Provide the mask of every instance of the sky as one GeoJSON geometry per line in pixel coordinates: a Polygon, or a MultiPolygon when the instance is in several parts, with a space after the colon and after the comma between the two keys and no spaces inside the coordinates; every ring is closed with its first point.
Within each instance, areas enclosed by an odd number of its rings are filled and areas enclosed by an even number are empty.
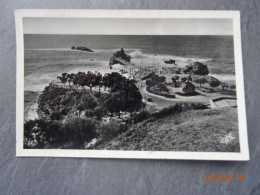
{"type": "Polygon", "coordinates": [[[24,34],[79,34],[102,35],[233,35],[233,28],[232,19],[223,19],[219,18],[213,19],[201,18],[190,19],[176,18],[163,19],[157,18],[140,18],[136,19],[128,18],[35,18],[29,17],[27,18],[23,18],[23,26],[24,34]]]}

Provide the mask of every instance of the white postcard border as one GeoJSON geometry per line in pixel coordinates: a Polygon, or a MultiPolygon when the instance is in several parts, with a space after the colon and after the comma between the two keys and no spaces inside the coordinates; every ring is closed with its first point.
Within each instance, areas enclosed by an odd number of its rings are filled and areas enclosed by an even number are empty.
{"type": "Polygon", "coordinates": [[[247,133],[246,112],[245,102],[244,83],[242,59],[240,20],[240,11],[195,11],[165,10],[39,10],[33,9],[35,10],[16,10],[15,13],[16,31],[17,53],[16,92],[16,156],[33,157],[33,156],[52,157],[78,157],[101,158],[105,158],[160,159],[174,159],[197,160],[223,160],[244,161],[249,160],[249,154],[247,133]],[[24,103],[24,51],[23,28],[23,17],[40,17],[63,18],[147,18],[228,18],[233,19],[233,25],[234,47],[237,94],[239,131],[240,149],[240,153],[224,152],[187,152],[165,151],[126,151],[104,150],[79,150],[57,149],[23,149],[24,103]]]}

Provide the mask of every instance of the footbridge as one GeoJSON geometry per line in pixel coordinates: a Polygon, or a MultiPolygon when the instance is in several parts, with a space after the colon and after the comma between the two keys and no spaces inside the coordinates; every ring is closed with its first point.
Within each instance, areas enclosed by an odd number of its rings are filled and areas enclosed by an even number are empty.
{"type": "Polygon", "coordinates": [[[125,65],[130,66],[137,66],[135,64],[128,62],[125,60],[121,58],[117,57],[116,59],[115,57],[115,60],[125,65]]]}

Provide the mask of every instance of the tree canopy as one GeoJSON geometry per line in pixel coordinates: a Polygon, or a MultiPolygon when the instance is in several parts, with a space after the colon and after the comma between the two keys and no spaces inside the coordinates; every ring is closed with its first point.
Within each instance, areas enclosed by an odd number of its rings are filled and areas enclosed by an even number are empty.
{"type": "Polygon", "coordinates": [[[56,145],[70,145],[67,147],[72,148],[82,148],[85,141],[89,141],[97,136],[95,122],[90,119],[74,118],[70,118],[72,119],[67,120],[64,124],[58,121],[35,120],[31,120],[25,123],[24,128],[24,148],[41,148],[52,147],[56,145]]]}

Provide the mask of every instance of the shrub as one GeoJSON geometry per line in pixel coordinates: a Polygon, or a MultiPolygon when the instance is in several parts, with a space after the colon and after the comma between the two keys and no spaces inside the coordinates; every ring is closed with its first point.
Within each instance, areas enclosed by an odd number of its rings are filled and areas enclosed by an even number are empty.
{"type": "Polygon", "coordinates": [[[90,109],[86,109],[88,110],[85,110],[85,116],[88,117],[93,117],[94,116],[94,112],[90,109]]]}
{"type": "Polygon", "coordinates": [[[182,90],[183,92],[189,94],[193,94],[195,90],[195,87],[192,83],[188,82],[184,84],[182,90]]]}
{"type": "Polygon", "coordinates": [[[90,119],[74,118],[70,118],[62,127],[62,132],[64,136],[64,142],[71,142],[72,144],[71,148],[82,148],[84,142],[90,141],[91,140],[97,136],[95,121],[90,119]]]}
{"type": "Polygon", "coordinates": [[[191,104],[191,106],[194,110],[207,109],[208,109],[208,106],[204,104],[199,103],[197,104],[193,104],[195,103],[191,104]]]}
{"type": "Polygon", "coordinates": [[[158,112],[153,114],[152,115],[158,118],[160,118],[168,115],[171,114],[179,113],[179,112],[183,111],[183,109],[182,104],[178,104],[177,102],[177,104],[164,108],[158,112]]]}
{"type": "Polygon", "coordinates": [[[76,118],[72,118],[67,120],[65,125],[58,121],[32,120],[25,123],[24,128],[24,148],[38,148],[57,147],[71,143],[69,148],[81,148],[85,141],[89,141],[97,136],[96,129],[94,121],[89,119],[76,118]]]}
{"type": "Polygon", "coordinates": [[[201,104],[197,104],[191,103],[193,104],[188,104],[184,103],[180,104],[177,103],[177,104],[167,107],[163,109],[156,113],[154,113],[151,115],[157,118],[165,117],[166,116],[171,115],[185,111],[191,110],[208,109],[207,105],[201,104]]]}
{"type": "Polygon", "coordinates": [[[55,111],[56,112],[54,112],[50,115],[50,119],[53,120],[60,120],[61,116],[60,117],[60,113],[55,111]]]}
{"type": "Polygon", "coordinates": [[[112,121],[108,124],[104,124],[106,125],[101,126],[100,132],[101,138],[103,142],[106,141],[107,141],[118,135],[120,133],[126,130],[126,125],[119,123],[115,121],[112,121]]]}
{"type": "Polygon", "coordinates": [[[102,116],[106,114],[106,112],[104,108],[99,106],[95,108],[94,113],[94,114],[97,118],[97,120],[101,120],[102,116]]]}
{"type": "Polygon", "coordinates": [[[56,144],[61,142],[60,138],[63,137],[60,131],[61,125],[61,123],[57,121],[50,121],[40,120],[36,119],[38,120],[33,120],[27,121],[24,125],[24,148],[45,148],[47,144],[48,145],[56,144]]]}
{"type": "Polygon", "coordinates": [[[209,84],[212,88],[213,90],[214,87],[218,87],[221,83],[220,81],[216,79],[212,79],[209,83],[209,84]]]}
{"type": "Polygon", "coordinates": [[[200,86],[201,88],[201,85],[207,83],[207,79],[204,77],[197,77],[199,78],[195,78],[194,81],[196,83],[200,84],[200,86]]]}
{"type": "Polygon", "coordinates": [[[167,94],[158,92],[151,90],[151,86],[147,86],[146,90],[150,93],[154,93],[152,94],[163,96],[167,98],[175,98],[175,95],[167,94]]]}
{"type": "Polygon", "coordinates": [[[139,113],[133,117],[134,124],[135,123],[137,123],[142,121],[148,118],[149,118],[150,115],[148,111],[144,110],[140,111],[139,113]]]}
{"type": "Polygon", "coordinates": [[[157,87],[159,91],[162,92],[162,91],[168,93],[169,93],[169,90],[164,84],[160,83],[156,85],[156,89],[157,87]]]}
{"type": "Polygon", "coordinates": [[[94,110],[96,107],[98,103],[97,104],[97,100],[96,102],[93,98],[91,101],[89,101],[88,105],[90,109],[94,110]]]}

